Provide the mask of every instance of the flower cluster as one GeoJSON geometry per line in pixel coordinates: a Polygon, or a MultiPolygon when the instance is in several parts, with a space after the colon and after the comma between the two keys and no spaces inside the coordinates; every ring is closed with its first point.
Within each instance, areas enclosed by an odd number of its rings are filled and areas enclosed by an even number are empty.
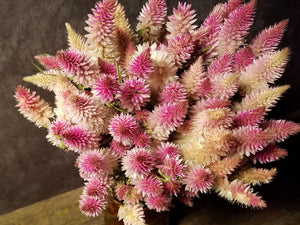
{"type": "Polygon", "coordinates": [[[288,61],[290,52],[288,48],[276,50],[288,22],[284,20],[262,31],[248,43],[246,37],[254,18],[256,0],[244,3],[239,0],[230,0],[215,7],[201,25],[196,24],[196,13],[188,3],[179,3],[168,18],[165,0],[149,0],[142,9],[138,19],[136,34],[131,30],[122,5],[115,0],[102,0],[96,4],[88,18],[85,37],[78,34],[66,23],[69,48],[58,52],[55,56],[41,55],[35,57],[43,67],[36,75],[25,77],[26,81],[55,93],[55,107],[51,107],[28,89],[18,86],[15,96],[21,113],[37,125],[48,128],[47,139],[55,146],[78,153],[76,164],[80,175],[85,181],[85,187],[79,204],[82,212],[89,216],[95,216],[102,212],[113,199],[121,203],[118,216],[127,225],[145,224],[143,208],[147,207],[158,212],[169,210],[175,197],[191,207],[194,197],[212,191],[232,202],[253,207],[266,207],[265,202],[254,191],[252,186],[270,182],[276,173],[276,168],[268,169],[262,168],[265,163],[277,160],[287,155],[286,150],[277,147],[277,143],[300,131],[300,125],[289,121],[265,119],[266,115],[289,87],[272,85],[282,74],[288,61]]]}

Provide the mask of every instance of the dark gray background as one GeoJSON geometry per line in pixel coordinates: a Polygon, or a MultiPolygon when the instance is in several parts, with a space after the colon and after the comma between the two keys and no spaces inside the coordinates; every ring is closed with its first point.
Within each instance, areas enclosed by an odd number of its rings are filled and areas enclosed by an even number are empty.
{"type": "MultiPolygon", "coordinates": [[[[51,146],[45,139],[46,131],[35,127],[32,123],[23,118],[14,107],[15,103],[13,96],[16,86],[21,84],[38,91],[41,96],[52,102],[54,98],[46,92],[22,81],[23,77],[39,72],[31,64],[35,55],[47,53],[54,54],[58,50],[67,48],[67,42],[64,22],[69,22],[78,33],[84,34],[83,28],[91,7],[95,4],[96,0],[0,0],[0,21],[1,25],[0,38],[0,90],[1,94],[0,103],[0,214],[6,213],[15,209],[78,187],[83,184],[74,166],[75,156],[72,152],[66,153],[51,146]]],[[[289,26],[281,45],[282,47],[289,46],[292,51],[291,59],[283,76],[277,83],[282,84],[290,84],[291,88],[269,116],[273,118],[281,118],[300,122],[300,93],[300,21],[299,17],[300,9],[298,0],[259,0],[256,18],[250,37],[254,36],[261,29],[287,18],[290,19],[289,26]]],[[[298,201],[300,185],[299,164],[300,157],[299,150],[299,135],[292,137],[280,146],[289,149],[289,155],[286,159],[271,165],[278,166],[279,172],[273,183],[255,189],[260,191],[269,205],[280,204],[276,200],[280,196],[281,200],[298,201]]],[[[205,18],[216,3],[221,2],[214,0],[189,0],[197,12],[199,24],[205,18]]],[[[125,7],[131,23],[135,27],[137,14],[145,1],[125,0],[119,0],[125,7]]],[[[204,202],[215,201],[218,205],[224,202],[215,197],[204,197],[204,202]]],[[[168,0],[169,13],[172,7],[177,5],[177,1],[168,0]]],[[[224,203],[227,208],[233,212],[237,207],[224,203]]]]}

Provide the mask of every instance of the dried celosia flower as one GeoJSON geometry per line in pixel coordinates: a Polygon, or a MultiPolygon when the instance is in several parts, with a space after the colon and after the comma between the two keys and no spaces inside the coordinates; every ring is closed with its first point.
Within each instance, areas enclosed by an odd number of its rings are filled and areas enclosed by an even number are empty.
{"type": "Polygon", "coordinates": [[[143,177],[146,175],[150,174],[152,169],[154,168],[154,164],[155,164],[154,158],[150,151],[144,148],[133,148],[132,150],[128,151],[126,155],[122,158],[122,170],[125,171],[126,176],[132,178],[143,177]]]}
{"type": "Polygon", "coordinates": [[[138,204],[134,205],[127,204],[119,206],[118,215],[119,220],[123,220],[124,224],[127,225],[145,225],[145,221],[144,217],[145,217],[142,205],[138,204]]]}
{"type": "Polygon", "coordinates": [[[27,119],[33,122],[39,127],[43,126],[44,127],[49,127],[50,125],[50,120],[54,115],[51,107],[44,100],[40,100],[40,96],[35,96],[36,92],[30,93],[30,89],[23,88],[22,86],[18,86],[16,92],[14,96],[18,103],[18,104],[15,106],[19,108],[20,113],[24,115],[27,119]]]}
{"type": "Polygon", "coordinates": [[[190,191],[195,193],[202,192],[200,193],[205,193],[210,189],[211,189],[213,181],[213,177],[211,172],[209,169],[201,167],[197,166],[199,167],[195,167],[189,168],[190,169],[186,172],[186,176],[183,179],[183,183],[186,185],[185,188],[186,191],[190,191]]]}
{"type": "Polygon", "coordinates": [[[170,198],[164,195],[160,195],[156,196],[149,196],[145,198],[146,205],[147,205],[149,209],[152,209],[158,212],[167,211],[170,205],[170,198]]]}
{"type": "Polygon", "coordinates": [[[118,80],[116,76],[104,74],[95,82],[93,86],[92,93],[96,95],[94,96],[99,96],[102,102],[112,102],[114,99],[114,97],[117,93],[117,91],[119,87],[118,80]]]}
{"type": "Polygon", "coordinates": [[[138,129],[139,127],[134,117],[128,114],[119,114],[121,115],[117,115],[111,119],[111,122],[109,126],[109,131],[112,136],[116,141],[120,142],[125,145],[129,145],[132,141],[132,137],[138,133],[138,129]]]}
{"type": "Polygon", "coordinates": [[[123,84],[121,85],[117,95],[116,97],[120,100],[120,103],[121,107],[126,109],[129,111],[139,110],[147,104],[150,100],[150,91],[149,86],[144,79],[136,79],[132,78],[134,79],[125,80],[123,84]]]}
{"type": "Polygon", "coordinates": [[[138,180],[135,183],[135,189],[145,197],[146,196],[158,196],[162,194],[163,190],[162,182],[157,178],[153,176],[149,176],[138,180]]]}
{"type": "Polygon", "coordinates": [[[82,213],[88,216],[93,217],[97,216],[98,215],[104,211],[107,206],[107,203],[109,203],[102,198],[100,198],[89,196],[87,196],[83,195],[82,197],[81,195],[81,200],[79,200],[79,207],[82,213]]]}

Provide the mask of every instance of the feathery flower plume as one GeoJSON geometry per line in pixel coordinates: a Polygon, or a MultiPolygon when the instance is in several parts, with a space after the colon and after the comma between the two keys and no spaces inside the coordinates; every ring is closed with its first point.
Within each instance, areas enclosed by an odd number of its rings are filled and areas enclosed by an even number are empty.
{"type": "Polygon", "coordinates": [[[100,97],[100,98],[103,103],[108,102],[112,102],[114,99],[114,97],[117,93],[119,86],[117,77],[113,76],[114,75],[103,74],[95,83],[93,86],[92,93],[100,97]]]}
{"type": "Polygon", "coordinates": [[[227,180],[222,180],[224,181],[220,181],[221,185],[217,186],[216,190],[220,196],[225,198],[229,200],[229,201],[236,202],[242,204],[247,207],[248,206],[256,208],[262,208],[267,207],[265,203],[259,196],[255,194],[250,186],[246,184],[244,184],[240,181],[236,180],[230,182],[227,180]]]}
{"type": "Polygon", "coordinates": [[[186,175],[183,179],[183,184],[187,185],[185,187],[186,192],[187,191],[190,191],[195,193],[202,192],[200,193],[205,193],[210,189],[211,189],[213,181],[213,177],[211,171],[207,168],[196,166],[195,167],[189,168],[187,172],[186,171],[186,175]]]}
{"type": "Polygon", "coordinates": [[[110,143],[111,150],[114,154],[120,158],[122,158],[130,148],[130,146],[124,145],[122,143],[115,140],[112,140],[110,143]]]}
{"type": "Polygon", "coordinates": [[[24,115],[24,117],[31,121],[35,123],[36,126],[41,127],[41,126],[45,127],[49,127],[50,125],[50,120],[54,115],[52,109],[49,105],[44,99],[40,100],[40,96],[36,96],[36,92],[30,92],[30,89],[23,88],[22,86],[18,86],[14,96],[18,104],[15,106],[19,108],[19,112],[24,115]]]}
{"type": "Polygon", "coordinates": [[[133,142],[134,140],[134,145],[137,147],[149,147],[149,144],[151,140],[149,136],[146,131],[142,132],[139,133],[135,136],[133,142]]]}
{"type": "Polygon", "coordinates": [[[271,168],[270,170],[261,168],[248,168],[250,169],[243,170],[239,172],[236,176],[236,178],[244,183],[250,184],[253,185],[260,185],[263,183],[267,183],[271,182],[271,181],[276,174],[277,172],[276,168],[271,168]]]}
{"type": "Polygon", "coordinates": [[[245,68],[252,63],[255,57],[250,47],[249,46],[245,46],[245,47],[241,49],[235,54],[234,58],[233,67],[233,71],[236,72],[241,72],[245,71],[245,68]]]}
{"type": "Polygon", "coordinates": [[[171,39],[168,40],[168,45],[167,50],[170,55],[174,58],[175,65],[179,67],[179,68],[183,67],[184,64],[187,63],[187,60],[190,59],[192,54],[194,50],[194,46],[195,46],[192,39],[192,35],[188,32],[184,32],[186,33],[176,35],[171,39]]]}
{"type": "Polygon", "coordinates": [[[119,220],[123,220],[124,224],[127,225],[146,225],[144,217],[145,217],[142,205],[138,204],[134,205],[126,204],[120,206],[118,212],[118,216],[119,220]]]}
{"type": "Polygon", "coordinates": [[[160,169],[161,173],[165,176],[175,181],[176,177],[184,177],[183,170],[185,167],[183,164],[182,159],[176,158],[166,158],[161,165],[158,165],[157,168],[160,169]]]}
{"type": "Polygon", "coordinates": [[[220,55],[227,53],[233,53],[242,45],[250,27],[253,22],[255,3],[256,5],[256,0],[251,0],[250,2],[239,7],[229,14],[228,18],[226,18],[222,27],[219,33],[218,42],[218,51],[220,55]]]}
{"type": "Polygon", "coordinates": [[[288,155],[287,151],[278,147],[274,144],[269,144],[269,145],[265,147],[262,151],[256,153],[252,158],[252,159],[254,163],[258,162],[262,164],[272,162],[285,157],[288,155]]]}
{"type": "Polygon", "coordinates": [[[162,161],[168,158],[177,158],[181,155],[178,153],[180,153],[178,148],[174,143],[170,142],[163,142],[158,146],[156,152],[154,153],[158,156],[156,157],[162,161]]]}
{"type": "Polygon", "coordinates": [[[184,34],[184,33],[188,32],[192,34],[195,30],[197,26],[193,24],[196,22],[195,15],[196,17],[195,10],[191,10],[191,5],[186,3],[183,3],[179,2],[177,8],[173,8],[173,15],[172,15],[168,17],[169,21],[166,23],[167,31],[170,33],[165,37],[169,40],[178,35],[184,34]]]}
{"type": "Polygon", "coordinates": [[[137,191],[137,192],[142,194],[144,196],[142,197],[149,196],[158,196],[162,194],[163,190],[162,182],[157,178],[153,176],[149,176],[141,179],[135,182],[135,188],[137,191]]]}
{"type": "Polygon", "coordinates": [[[141,11],[137,19],[139,22],[137,25],[136,30],[140,36],[141,36],[143,41],[148,41],[146,40],[154,41],[158,41],[160,38],[162,34],[162,30],[165,23],[167,13],[167,9],[165,0],[150,0],[145,3],[145,4],[141,10],[141,11]]]}
{"type": "Polygon", "coordinates": [[[104,211],[107,206],[107,201],[101,198],[94,197],[88,196],[83,195],[82,197],[81,195],[81,200],[79,200],[79,207],[82,213],[88,216],[93,217],[97,216],[98,215],[104,211]]]}
{"type": "Polygon", "coordinates": [[[286,139],[291,135],[298,133],[300,130],[300,126],[299,124],[288,121],[282,120],[268,120],[270,121],[265,121],[262,126],[263,126],[264,130],[271,138],[271,140],[278,142],[284,141],[286,139]]]}
{"type": "Polygon", "coordinates": [[[49,70],[53,69],[54,70],[60,70],[61,68],[59,64],[59,60],[56,56],[46,55],[37,55],[39,56],[35,56],[35,59],[45,68],[49,70]]]}
{"type": "Polygon", "coordinates": [[[97,178],[89,179],[87,183],[85,183],[85,186],[83,192],[86,196],[91,196],[96,197],[100,199],[106,199],[108,198],[109,190],[110,183],[108,177],[100,177],[102,178],[97,178]]]}
{"type": "Polygon", "coordinates": [[[176,103],[185,102],[187,97],[187,94],[185,89],[180,82],[172,82],[165,87],[159,95],[158,98],[159,103],[161,104],[172,103],[176,103]]]}
{"type": "Polygon", "coordinates": [[[250,93],[251,91],[258,90],[262,89],[267,86],[268,83],[272,83],[281,76],[288,61],[289,53],[289,48],[284,48],[282,50],[264,54],[257,59],[242,72],[239,78],[239,83],[241,87],[246,93],[250,93]]]}
{"type": "Polygon", "coordinates": [[[152,209],[158,212],[167,211],[170,205],[171,199],[168,197],[164,195],[159,195],[157,196],[149,196],[145,198],[146,205],[147,205],[149,209],[152,209]]]}
{"type": "Polygon", "coordinates": [[[128,114],[119,114],[121,115],[117,115],[112,118],[109,127],[109,132],[116,141],[120,142],[124,145],[130,145],[132,142],[132,137],[138,133],[138,129],[139,127],[135,118],[132,116],[128,114]]]}
{"type": "Polygon", "coordinates": [[[44,73],[38,73],[34,75],[24,77],[23,80],[30,83],[37,85],[37,86],[47,90],[52,91],[54,90],[58,79],[58,76],[60,76],[60,74],[54,71],[51,71],[51,70],[44,73]]]}
{"type": "Polygon", "coordinates": [[[94,82],[95,82],[96,76],[96,70],[94,66],[90,61],[87,56],[80,52],[78,51],[69,50],[65,51],[62,51],[57,53],[57,57],[59,61],[60,68],[65,72],[68,77],[72,78],[75,83],[83,85],[85,87],[91,87],[94,82]]]}
{"type": "Polygon", "coordinates": [[[249,45],[253,52],[256,57],[268,52],[274,51],[278,45],[283,35],[283,34],[288,22],[288,20],[284,20],[279,23],[269,27],[260,32],[251,42],[251,44],[249,45]]]}
{"type": "Polygon", "coordinates": [[[265,115],[265,107],[259,107],[259,108],[243,110],[244,111],[238,111],[234,117],[233,122],[234,126],[238,127],[239,126],[254,126],[259,124],[263,119],[264,113],[265,115]]]}
{"type": "Polygon", "coordinates": [[[147,79],[151,73],[152,73],[154,68],[152,67],[154,66],[152,61],[151,58],[150,52],[150,48],[148,48],[140,54],[135,57],[134,58],[131,62],[129,66],[129,70],[130,74],[136,76],[140,78],[147,79]]]}
{"type": "Polygon", "coordinates": [[[155,162],[153,156],[150,151],[144,148],[138,148],[136,147],[127,152],[127,153],[122,159],[122,170],[125,171],[125,175],[130,178],[142,178],[146,175],[149,175],[154,167],[155,162]]]}
{"type": "Polygon", "coordinates": [[[104,0],[96,3],[94,9],[92,9],[92,14],[87,15],[90,16],[86,22],[88,26],[84,29],[89,33],[84,36],[87,38],[88,47],[88,51],[89,55],[91,55],[93,60],[95,61],[99,58],[107,61],[112,62],[119,59],[120,53],[118,52],[118,48],[117,41],[115,37],[116,33],[115,34],[116,29],[115,20],[116,0],[104,0]]]}
{"type": "Polygon", "coordinates": [[[93,178],[99,176],[104,176],[107,174],[112,174],[114,169],[115,168],[117,163],[114,157],[110,156],[108,152],[107,153],[104,149],[100,149],[100,150],[87,151],[79,155],[78,159],[76,164],[80,171],[80,173],[83,177],[85,179],[93,178]]]}
{"type": "Polygon", "coordinates": [[[147,104],[150,100],[150,91],[149,86],[144,79],[139,78],[137,79],[133,78],[131,79],[125,80],[123,84],[120,87],[116,97],[120,100],[120,103],[121,107],[126,109],[131,112],[135,110],[139,110],[147,104]]]}
{"type": "Polygon", "coordinates": [[[198,85],[204,79],[205,75],[203,63],[203,58],[200,56],[196,61],[196,62],[191,65],[189,69],[184,72],[181,76],[181,80],[180,81],[182,85],[183,85],[187,92],[188,96],[192,98],[193,99],[197,99],[198,97],[197,88],[198,90],[198,85]]]}
{"type": "Polygon", "coordinates": [[[62,149],[65,149],[66,147],[62,140],[62,136],[65,131],[71,127],[71,125],[69,122],[56,120],[51,123],[51,126],[50,126],[48,135],[46,136],[47,140],[55,146],[56,146],[62,149]]]}
{"type": "Polygon", "coordinates": [[[232,174],[233,171],[240,165],[242,160],[242,156],[239,154],[234,154],[236,155],[228,156],[227,156],[221,160],[218,161],[210,164],[209,167],[209,168],[215,176],[222,177],[232,174]]]}
{"type": "Polygon", "coordinates": [[[87,48],[86,40],[80,35],[75,32],[69,23],[65,23],[66,28],[67,30],[68,40],[69,48],[73,50],[77,50],[82,52],[86,52],[87,48]]]}

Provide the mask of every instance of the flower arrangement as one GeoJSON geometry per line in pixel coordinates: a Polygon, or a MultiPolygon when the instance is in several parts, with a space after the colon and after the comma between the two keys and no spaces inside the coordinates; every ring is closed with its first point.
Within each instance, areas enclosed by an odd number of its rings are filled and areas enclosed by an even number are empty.
{"type": "Polygon", "coordinates": [[[149,0],[141,10],[135,34],[131,29],[123,7],[117,0],[102,0],[97,3],[88,18],[85,37],[77,34],[70,25],[66,24],[69,48],[58,52],[55,56],[41,55],[35,57],[44,68],[36,75],[24,77],[26,81],[53,92],[56,98],[54,107],[26,88],[18,86],[15,95],[19,111],[38,126],[48,129],[47,140],[61,149],[78,153],[76,167],[86,183],[79,203],[81,211],[88,216],[96,216],[105,210],[109,202],[114,199],[120,202],[118,217],[127,225],[145,224],[143,207],[161,212],[169,209],[175,197],[188,206],[192,206],[192,199],[213,190],[220,196],[232,202],[256,208],[266,207],[265,201],[253,191],[252,186],[270,182],[276,173],[276,168],[269,169],[263,168],[263,164],[286,157],[287,151],[276,146],[277,143],[300,131],[300,125],[289,121],[266,119],[267,114],[289,86],[271,86],[281,76],[289,58],[290,48],[276,50],[288,22],[284,20],[260,32],[254,39],[247,43],[246,38],[254,18],[256,0],[245,3],[238,0],[217,4],[200,26],[196,25],[196,14],[189,4],[179,2],[172,15],[167,17],[167,7],[164,0],[149,0]]]}

